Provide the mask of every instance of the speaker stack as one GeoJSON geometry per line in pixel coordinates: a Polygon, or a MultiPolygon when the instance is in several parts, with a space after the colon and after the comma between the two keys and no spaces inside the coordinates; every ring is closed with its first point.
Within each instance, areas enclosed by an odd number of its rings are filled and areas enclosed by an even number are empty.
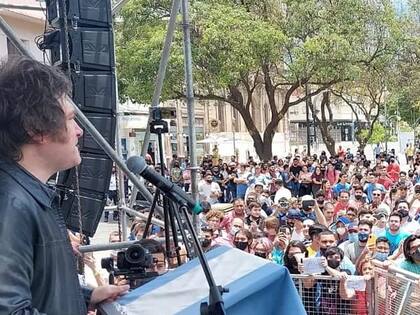
{"type": "MultiPolygon", "coordinates": [[[[112,9],[110,0],[46,0],[48,22],[53,29],[44,34],[44,46],[51,51],[51,62],[55,65],[60,66],[71,78],[73,85],[72,99],[112,147],[115,147],[116,111],[116,87],[113,28],[112,23],[112,9]]],[[[108,191],[113,162],[97,144],[91,135],[85,130],[83,136],[79,141],[82,162],[77,173],[75,168],[59,173],[56,187],[62,192],[62,210],[68,228],[78,232],[80,227],[79,220],[79,208],[76,194],[78,181],[80,193],[80,210],[82,214],[82,228],[84,235],[93,236],[96,230],[106,203],[106,195],[108,191]]]]}

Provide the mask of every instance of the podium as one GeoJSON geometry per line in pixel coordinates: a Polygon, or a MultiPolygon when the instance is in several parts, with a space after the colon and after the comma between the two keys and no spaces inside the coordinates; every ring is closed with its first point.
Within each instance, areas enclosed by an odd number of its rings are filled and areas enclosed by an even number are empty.
{"type": "MultiPolygon", "coordinates": [[[[306,314],[301,300],[287,269],[264,259],[246,253],[235,248],[221,246],[205,253],[217,284],[229,289],[228,293],[223,294],[224,304],[228,315],[276,315],[285,314],[302,315],[306,314]]],[[[195,315],[200,315],[200,304],[208,299],[208,287],[205,277],[198,260],[195,259],[130,292],[113,303],[102,304],[100,308],[103,315],[132,315],[136,314],[147,315],[168,315],[172,314],[195,315]]]]}

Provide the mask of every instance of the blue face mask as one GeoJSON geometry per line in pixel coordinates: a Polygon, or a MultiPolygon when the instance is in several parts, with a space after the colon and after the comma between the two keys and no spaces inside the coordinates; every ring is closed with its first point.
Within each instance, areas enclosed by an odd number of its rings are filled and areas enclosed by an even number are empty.
{"type": "Polygon", "coordinates": [[[373,258],[382,262],[384,262],[388,257],[388,253],[384,252],[376,252],[373,258]]]}
{"type": "Polygon", "coordinates": [[[358,234],[356,233],[350,233],[348,236],[349,241],[353,243],[357,242],[358,238],[358,234]]]}
{"type": "Polygon", "coordinates": [[[369,235],[370,234],[364,233],[360,233],[360,231],[358,234],[358,238],[360,242],[367,242],[369,235]]]}

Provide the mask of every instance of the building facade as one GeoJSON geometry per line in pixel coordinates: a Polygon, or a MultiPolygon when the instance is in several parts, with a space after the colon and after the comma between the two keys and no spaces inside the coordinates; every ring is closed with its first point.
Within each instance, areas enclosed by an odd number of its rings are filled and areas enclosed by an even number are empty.
{"type": "MultiPolygon", "coordinates": [[[[43,35],[45,28],[45,13],[40,10],[21,10],[6,8],[0,8],[0,15],[8,24],[22,41],[25,46],[30,50],[37,60],[44,61],[44,56],[42,51],[38,49],[35,41],[38,36],[43,35]]],[[[0,58],[3,59],[10,55],[14,55],[19,54],[16,48],[0,29],[0,58]]],[[[21,5],[37,8],[44,7],[46,6],[35,0],[0,0],[0,4],[21,5]]]]}

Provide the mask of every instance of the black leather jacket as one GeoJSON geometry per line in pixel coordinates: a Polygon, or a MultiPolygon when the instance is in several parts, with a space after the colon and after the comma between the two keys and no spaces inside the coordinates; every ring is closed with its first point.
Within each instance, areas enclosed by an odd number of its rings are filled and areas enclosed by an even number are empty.
{"type": "Polygon", "coordinates": [[[87,311],[84,294],[89,295],[89,291],[81,291],[76,271],[76,261],[68,237],[63,217],[58,209],[58,196],[45,185],[15,163],[10,163],[0,160],[0,315],[11,314],[86,315],[87,311]]]}

